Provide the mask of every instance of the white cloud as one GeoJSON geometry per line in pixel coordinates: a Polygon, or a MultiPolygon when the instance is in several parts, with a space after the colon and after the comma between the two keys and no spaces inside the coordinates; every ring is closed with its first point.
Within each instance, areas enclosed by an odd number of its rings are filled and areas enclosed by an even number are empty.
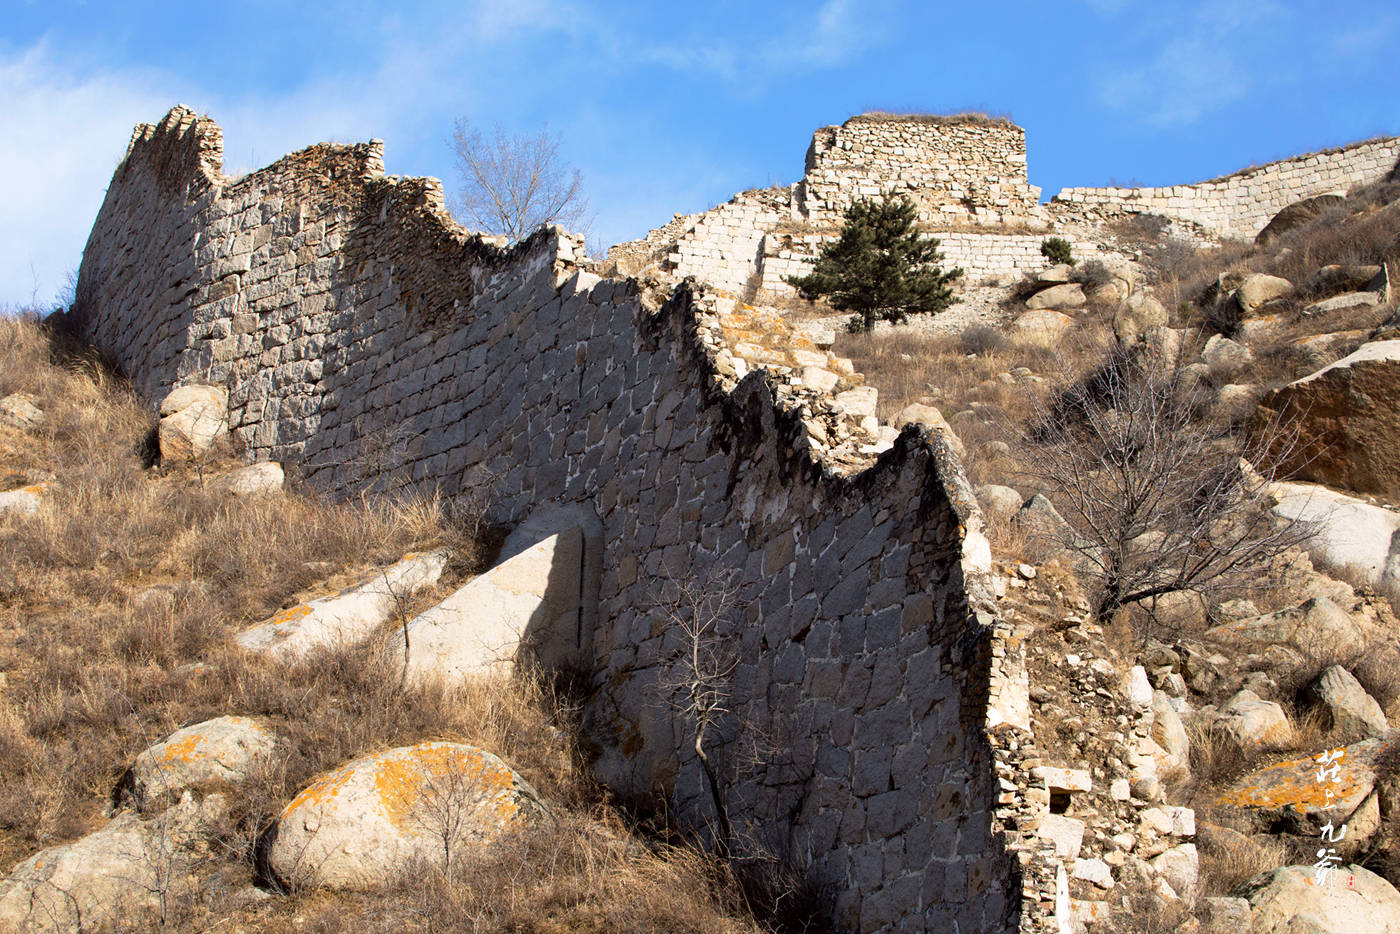
{"type": "Polygon", "coordinates": [[[159,118],[173,102],[172,93],[156,74],[140,71],[67,71],[47,43],[41,42],[27,50],[10,55],[0,54],[0,86],[6,89],[0,113],[6,132],[0,135],[0,287],[0,303],[50,303],[64,283],[68,271],[77,267],[86,237],[134,124],[159,118]]]}
{"type": "Polygon", "coordinates": [[[1144,63],[1114,71],[1100,83],[1100,98],[1107,107],[1134,113],[1143,121],[1161,127],[1177,127],[1192,124],[1207,114],[1247,97],[1254,85],[1247,67],[1241,64],[1239,34],[1248,27],[1259,27],[1247,48],[1266,49],[1272,41],[1268,27],[1288,16],[1287,11],[1269,0],[1207,0],[1196,7],[1180,24],[1162,24],[1160,30],[1168,35],[1157,54],[1144,63]]]}

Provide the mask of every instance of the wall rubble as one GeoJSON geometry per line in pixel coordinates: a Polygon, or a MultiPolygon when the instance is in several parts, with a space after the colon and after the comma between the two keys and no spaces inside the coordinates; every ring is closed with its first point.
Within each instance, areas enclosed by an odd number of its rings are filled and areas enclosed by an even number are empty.
{"type": "Polygon", "coordinates": [[[604,544],[597,629],[580,635],[576,658],[595,690],[584,712],[598,773],[624,796],[663,792],[678,818],[705,827],[712,816],[684,721],[667,713],[680,639],[656,612],[675,576],[725,582],[737,597],[719,632],[739,661],[731,686],[734,710],[717,757],[728,764],[727,804],[746,840],[795,861],[824,892],[837,925],[848,930],[1014,931],[1021,911],[1019,871],[995,825],[997,778],[987,734],[991,631],[972,611],[979,517],[958,465],[943,443],[912,425],[870,457],[872,466],[839,471],[814,444],[807,418],[814,396],[760,368],[742,377],[722,372],[712,332],[733,307],[703,287],[683,287],[658,303],[633,280],[602,279],[580,268],[581,243],[553,228],[505,250],[463,230],[445,213],[439,182],[383,176],[380,145],[314,146],[237,180],[222,176],[218,127],[177,107],[158,125],[140,127],[114,179],[83,256],[74,321],[151,398],[183,380],[229,384],[232,428],[253,457],[293,461],[311,481],[341,491],[359,488],[388,466],[391,485],[440,488],[448,497],[490,497],[492,517],[515,524],[544,504],[582,508],[598,516],[604,544]],[[758,732],[778,754],[746,758],[744,746],[758,732]],[[386,439],[405,451],[401,463],[375,462],[386,439]]]}

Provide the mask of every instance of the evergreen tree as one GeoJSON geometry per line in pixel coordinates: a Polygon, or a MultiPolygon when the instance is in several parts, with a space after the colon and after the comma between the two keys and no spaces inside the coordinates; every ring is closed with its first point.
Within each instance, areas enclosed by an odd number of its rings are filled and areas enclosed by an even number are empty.
{"type": "Polygon", "coordinates": [[[944,272],[938,265],[943,259],[936,239],[920,235],[916,229],[917,209],[909,198],[887,190],[879,201],[861,200],[849,206],[839,240],[823,244],[811,275],[785,278],[807,301],[827,297],[833,309],[855,312],[847,326],[853,331],[870,331],[878,319],[900,323],[911,313],[937,313],[954,303],[950,284],[964,272],[959,267],[944,272]]]}

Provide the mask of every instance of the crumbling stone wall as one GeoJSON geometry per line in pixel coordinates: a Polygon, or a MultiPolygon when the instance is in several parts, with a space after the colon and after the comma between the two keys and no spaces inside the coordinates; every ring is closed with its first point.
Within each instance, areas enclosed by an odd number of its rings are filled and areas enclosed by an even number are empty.
{"type": "Polygon", "coordinates": [[[1302,199],[1333,191],[1340,191],[1381,180],[1396,168],[1400,155],[1400,137],[1384,137],[1252,167],[1221,178],[1188,185],[1136,188],[1066,188],[1053,198],[1050,206],[1107,218],[1136,214],[1152,214],[1193,223],[1224,237],[1252,238],[1283,208],[1302,199]]]}
{"type": "Polygon", "coordinates": [[[990,672],[989,629],[970,608],[967,583],[985,559],[971,548],[979,519],[959,467],[942,442],[911,425],[867,469],[837,473],[814,446],[802,398],[775,392],[774,377],[758,368],[737,382],[719,370],[705,322],[717,316],[717,295],[684,286],[660,301],[641,294],[635,281],[599,278],[579,268],[580,244],[553,228],[505,250],[465,232],[447,216],[436,181],[382,176],[379,145],[311,147],[239,180],[222,176],[218,126],[179,107],[157,126],[138,128],[86,247],[73,315],[80,330],[117,360],[152,399],[180,380],[216,380],[230,385],[231,424],[252,455],[294,461],[313,482],[348,491],[388,468],[391,484],[438,487],[451,497],[486,499],[496,519],[516,523],[547,502],[589,510],[598,517],[604,543],[597,629],[576,634],[576,659],[594,690],[584,714],[598,773],[623,795],[664,794],[677,817],[703,827],[714,818],[684,720],[667,709],[684,639],[657,611],[677,580],[720,581],[735,594],[717,633],[737,663],[729,686],[734,714],[722,724],[715,756],[725,767],[724,799],[744,845],[764,848],[803,866],[844,930],[1014,930],[1021,911],[1019,872],[995,826],[997,779],[986,731],[990,672]]]}
{"type": "Polygon", "coordinates": [[[840,227],[846,207],[859,198],[876,197],[888,187],[905,190],[919,207],[919,222],[941,226],[959,223],[974,225],[1031,223],[1043,226],[1046,218],[1039,205],[1040,189],[1028,184],[1024,130],[1008,121],[920,115],[904,116],[869,114],[852,117],[845,124],[817,129],[807,154],[805,176],[799,190],[799,203],[805,219],[819,227],[840,227]]]}

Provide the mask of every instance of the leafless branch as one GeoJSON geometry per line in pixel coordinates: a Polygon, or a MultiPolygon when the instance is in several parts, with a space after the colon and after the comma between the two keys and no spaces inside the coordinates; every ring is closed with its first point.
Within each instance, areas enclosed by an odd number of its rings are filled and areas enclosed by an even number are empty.
{"type": "Polygon", "coordinates": [[[586,225],[588,209],[580,172],[563,164],[558,153],[563,138],[543,130],[536,134],[509,135],[497,124],[489,139],[463,119],[457,122],[451,142],[462,182],[454,206],[467,221],[479,228],[518,241],[540,226],[556,223],[573,228],[586,225]]]}

